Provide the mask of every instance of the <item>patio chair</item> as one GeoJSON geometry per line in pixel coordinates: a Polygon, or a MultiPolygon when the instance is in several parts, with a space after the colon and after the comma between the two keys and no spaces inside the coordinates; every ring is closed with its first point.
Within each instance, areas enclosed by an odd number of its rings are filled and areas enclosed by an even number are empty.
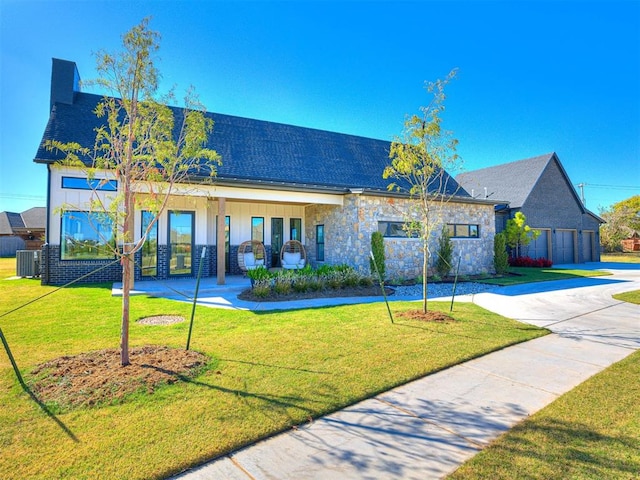
{"type": "Polygon", "coordinates": [[[266,257],[264,245],[260,241],[252,240],[243,242],[239,247],[237,256],[238,258],[238,265],[244,275],[248,270],[252,270],[261,267],[266,267],[265,262],[266,257]]]}
{"type": "Polygon", "coordinates": [[[301,242],[294,240],[288,240],[282,247],[280,256],[282,268],[285,269],[303,269],[306,263],[306,252],[301,242]]]}

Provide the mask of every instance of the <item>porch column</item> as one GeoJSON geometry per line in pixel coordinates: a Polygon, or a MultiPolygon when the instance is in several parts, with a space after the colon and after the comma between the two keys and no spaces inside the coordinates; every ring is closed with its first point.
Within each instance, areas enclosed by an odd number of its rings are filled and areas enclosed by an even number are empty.
{"type": "Polygon", "coordinates": [[[225,222],[226,210],[225,206],[226,198],[218,198],[217,233],[217,285],[225,285],[225,272],[226,268],[225,261],[225,222]]]}

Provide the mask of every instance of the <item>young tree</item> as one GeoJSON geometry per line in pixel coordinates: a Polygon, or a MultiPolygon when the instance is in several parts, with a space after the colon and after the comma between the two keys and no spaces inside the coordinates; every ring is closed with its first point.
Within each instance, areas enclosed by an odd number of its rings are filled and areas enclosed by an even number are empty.
{"type": "Polygon", "coordinates": [[[520,248],[528,245],[531,241],[536,239],[540,235],[540,231],[531,229],[531,227],[526,224],[526,217],[523,213],[518,211],[514,216],[514,218],[508,220],[504,232],[506,243],[510,248],[514,249],[516,258],[520,256],[520,248]]]}
{"type": "Polygon", "coordinates": [[[404,213],[406,229],[410,235],[416,236],[422,241],[423,267],[423,313],[427,313],[428,273],[428,266],[430,255],[430,240],[442,223],[441,213],[445,204],[456,192],[452,187],[455,183],[445,171],[456,166],[460,159],[456,152],[458,141],[452,137],[452,132],[443,129],[441,116],[445,109],[445,87],[456,76],[456,68],[443,79],[427,83],[426,90],[434,96],[429,104],[420,108],[420,114],[414,114],[405,120],[403,133],[392,142],[389,155],[391,161],[383,173],[383,177],[395,180],[388,189],[408,193],[410,200],[410,209],[404,213]]]}
{"type": "Polygon", "coordinates": [[[612,205],[609,209],[601,210],[600,214],[607,223],[601,226],[600,232],[601,242],[606,251],[613,251],[622,250],[621,241],[632,236],[636,232],[640,232],[640,195],[637,195],[612,205]]]}
{"type": "Polygon", "coordinates": [[[91,211],[109,218],[116,231],[113,252],[121,261],[123,290],[122,300],[121,365],[129,365],[129,301],[134,269],[134,256],[142,247],[151,229],[165,209],[170,196],[178,183],[187,183],[192,175],[214,177],[221,158],[216,152],[206,147],[208,137],[213,128],[213,121],[205,116],[205,111],[191,90],[186,93],[184,109],[172,109],[166,105],[174,103],[173,91],[159,100],[158,95],[159,72],[155,65],[155,55],[159,47],[160,34],[149,29],[149,18],[144,18],[141,23],[122,36],[122,51],[113,54],[102,52],[97,53],[97,67],[100,77],[92,83],[106,90],[112,96],[105,96],[98,104],[95,110],[97,117],[104,119],[103,125],[96,129],[94,146],[85,146],[74,143],[49,142],[48,148],[58,149],[67,154],[63,164],[79,168],[92,180],[97,173],[113,175],[118,183],[118,193],[107,201],[94,190],[90,202],[91,211]],[[135,241],[134,228],[134,213],[137,208],[151,211],[153,216],[141,238],[135,241]]]}
{"type": "Polygon", "coordinates": [[[506,246],[505,237],[504,233],[500,232],[495,235],[494,240],[494,267],[497,275],[503,275],[507,273],[509,268],[509,263],[508,254],[506,250],[506,246]]]}
{"type": "Polygon", "coordinates": [[[441,234],[438,240],[438,249],[435,267],[437,272],[440,277],[444,277],[448,275],[452,268],[453,247],[453,243],[450,238],[449,232],[447,227],[443,225],[441,234]]]}

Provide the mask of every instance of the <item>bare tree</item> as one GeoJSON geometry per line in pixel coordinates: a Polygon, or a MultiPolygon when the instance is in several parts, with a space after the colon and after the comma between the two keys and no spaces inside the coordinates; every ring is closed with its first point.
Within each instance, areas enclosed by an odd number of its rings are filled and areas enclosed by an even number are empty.
{"type": "Polygon", "coordinates": [[[428,265],[431,254],[430,241],[435,232],[441,229],[443,206],[456,194],[457,183],[448,175],[447,170],[459,165],[460,159],[456,152],[458,141],[452,136],[452,132],[443,129],[441,116],[445,109],[445,88],[449,82],[455,78],[457,70],[453,69],[444,79],[426,83],[427,92],[433,96],[429,104],[420,108],[420,113],[409,116],[405,119],[403,133],[392,142],[390,152],[390,163],[383,172],[383,177],[395,180],[388,189],[407,193],[411,201],[409,211],[403,212],[406,230],[409,235],[418,237],[422,241],[423,264],[423,313],[427,313],[428,273],[428,265]]]}
{"type": "MultiPolygon", "coordinates": [[[[159,47],[160,34],[149,29],[149,18],[144,18],[141,23],[122,36],[122,51],[112,54],[102,51],[97,54],[97,67],[100,77],[91,83],[105,89],[109,94],[98,103],[94,113],[105,122],[96,131],[94,146],[85,146],[75,143],[48,142],[47,147],[65,152],[66,157],[62,164],[79,168],[91,179],[114,177],[119,182],[116,196],[108,198],[93,191],[89,207],[91,211],[108,217],[115,227],[115,241],[112,245],[113,253],[121,260],[123,289],[122,302],[121,361],[123,366],[129,365],[129,300],[133,279],[135,253],[141,249],[150,231],[166,207],[170,196],[177,184],[190,182],[191,177],[214,177],[221,158],[215,151],[206,147],[213,124],[191,89],[186,93],[183,110],[166,106],[175,103],[173,92],[158,99],[159,72],[155,65],[155,55],[159,47]],[[136,240],[134,233],[134,213],[137,208],[148,210],[153,215],[141,237],[136,240]]],[[[97,185],[106,180],[92,182],[97,185]]]]}

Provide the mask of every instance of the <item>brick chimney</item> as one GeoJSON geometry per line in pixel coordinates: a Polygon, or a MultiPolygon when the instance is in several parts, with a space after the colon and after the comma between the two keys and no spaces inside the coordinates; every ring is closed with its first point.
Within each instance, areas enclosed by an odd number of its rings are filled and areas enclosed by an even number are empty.
{"type": "Polygon", "coordinates": [[[50,98],[50,112],[55,103],[73,104],[74,98],[74,92],[80,92],[80,76],[75,62],[53,58],[52,63],[51,89],[50,98]]]}

